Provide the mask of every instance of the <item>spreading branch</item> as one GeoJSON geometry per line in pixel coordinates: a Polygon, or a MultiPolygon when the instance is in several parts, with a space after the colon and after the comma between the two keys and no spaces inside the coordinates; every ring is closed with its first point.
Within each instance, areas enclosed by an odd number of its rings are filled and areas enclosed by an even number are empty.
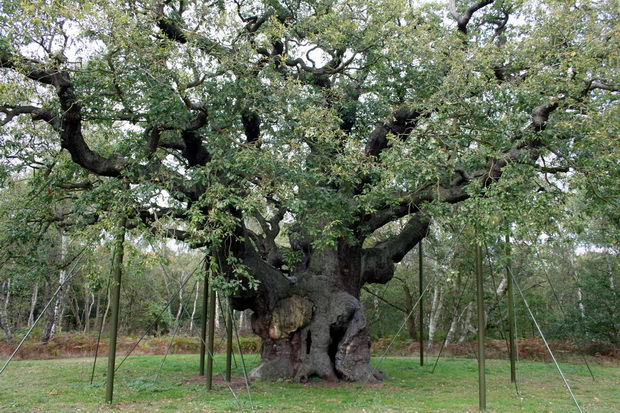
{"type": "Polygon", "coordinates": [[[57,131],[60,131],[60,123],[58,118],[53,115],[51,111],[38,107],[28,105],[22,106],[16,106],[4,105],[0,107],[0,112],[5,113],[5,118],[0,122],[0,126],[6,125],[16,117],[25,114],[30,114],[33,121],[45,121],[57,131]]]}
{"type": "Polygon", "coordinates": [[[409,220],[402,230],[397,234],[375,245],[374,247],[363,250],[362,261],[362,283],[386,283],[394,276],[394,264],[400,262],[408,252],[424,238],[428,233],[430,222],[429,217],[420,213],[415,213],[409,220]]]}
{"type": "Polygon", "coordinates": [[[448,4],[450,13],[452,17],[456,20],[458,29],[462,34],[467,34],[467,26],[472,17],[474,13],[486,6],[492,4],[495,0],[486,0],[480,1],[469,7],[462,15],[458,13],[456,5],[456,0],[448,0],[448,4]]]}
{"type": "Polygon", "coordinates": [[[90,148],[85,141],[82,132],[82,123],[81,106],[68,72],[57,69],[52,70],[41,62],[12,53],[3,48],[0,52],[0,67],[13,70],[37,82],[54,87],[61,106],[61,114],[57,120],[47,112],[34,111],[35,117],[42,116],[42,120],[49,119],[53,123],[60,136],[62,148],[67,149],[73,161],[91,172],[102,176],[119,177],[125,163],[120,157],[105,157],[90,148]]]}

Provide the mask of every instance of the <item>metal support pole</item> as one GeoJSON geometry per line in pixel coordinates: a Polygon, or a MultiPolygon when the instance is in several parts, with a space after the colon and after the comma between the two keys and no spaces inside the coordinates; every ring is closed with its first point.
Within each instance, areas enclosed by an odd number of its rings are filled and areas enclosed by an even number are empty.
{"type": "Polygon", "coordinates": [[[200,377],[205,375],[205,359],[206,347],[207,321],[208,298],[209,284],[208,271],[209,261],[207,256],[205,262],[205,271],[203,285],[203,303],[201,317],[200,350],[200,354],[199,358],[200,360],[199,373],[200,377]]]}
{"type": "Polygon", "coordinates": [[[215,309],[216,303],[215,290],[210,282],[209,288],[208,303],[208,331],[207,354],[207,369],[206,373],[207,383],[207,389],[210,390],[212,389],[213,368],[213,359],[215,327],[215,309]]]}
{"type": "Polygon", "coordinates": [[[226,351],[226,373],[225,378],[227,382],[231,381],[232,355],[233,330],[232,325],[233,311],[231,303],[231,298],[227,296],[227,311],[226,328],[227,332],[226,351]]]}
{"type": "Polygon", "coordinates": [[[479,383],[479,409],[482,411],[486,410],[486,390],[485,367],[485,329],[486,325],[484,305],[483,277],[482,274],[482,250],[476,239],[475,254],[475,264],[477,288],[477,302],[478,324],[478,350],[479,354],[478,361],[479,383]]]}
{"type": "Polygon", "coordinates": [[[423,251],[422,240],[418,243],[419,249],[419,291],[420,295],[419,302],[419,338],[420,366],[424,366],[424,319],[423,296],[422,294],[423,290],[423,251]]]}
{"type": "Polygon", "coordinates": [[[124,244],[126,228],[126,218],[123,218],[119,231],[116,237],[116,243],[113,255],[112,271],[113,279],[111,303],[111,319],[109,345],[107,374],[106,379],[106,403],[112,403],[113,395],[115,367],[116,348],[117,340],[121,286],[122,268],[124,252],[124,244]]]}
{"type": "Polygon", "coordinates": [[[515,326],[515,321],[514,306],[512,274],[510,269],[511,265],[511,261],[510,238],[509,234],[506,234],[505,239],[506,268],[507,286],[506,294],[507,298],[509,331],[509,340],[510,374],[511,382],[516,384],[516,359],[515,326]]]}

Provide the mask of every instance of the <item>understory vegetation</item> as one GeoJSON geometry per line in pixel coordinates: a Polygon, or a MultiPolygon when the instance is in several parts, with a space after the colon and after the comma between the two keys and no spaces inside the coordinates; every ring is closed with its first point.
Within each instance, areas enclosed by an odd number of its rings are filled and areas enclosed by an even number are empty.
{"type": "MultiPolygon", "coordinates": [[[[29,411],[43,412],[108,411],[138,412],[193,411],[209,412],[242,411],[272,412],[387,412],[391,411],[426,412],[472,412],[477,404],[477,376],[475,359],[442,359],[433,373],[431,364],[420,368],[416,359],[395,357],[373,358],[372,364],[388,373],[388,378],[380,384],[366,385],[359,383],[328,384],[313,380],[304,385],[287,380],[276,382],[255,382],[251,384],[251,402],[243,380],[243,370],[238,356],[231,389],[218,378],[213,391],[205,390],[204,380],[196,377],[198,359],[196,355],[168,355],[159,375],[162,356],[140,356],[129,359],[117,375],[116,402],[113,408],[101,402],[104,389],[105,357],[99,362],[93,386],[89,384],[92,358],[39,361],[17,361],[0,381],[0,410],[16,412],[29,411]]],[[[553,365],[548,363],[521,362],[518,366],[518,394],[509,379],[509,364],[505,361],[493,360],[487,364],[488,412],[566,412],[575,408],[553,365]]],[[[593,365],[596,381],[592,380],[584,366],[563,363],[562,367],[585,411],[601,413],[617,412],[620,404],[620,370],[617,366],[593,365]]],[[[245,354],[245,361],[249,370],[259,362],[258,354],[245,354]]],[[[219,378],[224,366],[224,357],[217,356],[214,370],[219,378]]]]}
{"type": "MultiPolygon", "coordinates": [[[[7,356],[37,318],[41,316],[19,357],[38,358],[93,354],[99,330],[104,323],[102,349],[106,346],[109,293],[107,286],[110,249],[106,243],[88,244],[83,238],[65,237],[64,242],[69,244],[63,259],[54,254],[60,238],[50,237],[45,245],[50,249],[41,249],[42,242],[23,243],[23,255],[17,253],[0,271],[5,280],[1,305],[4,309],[0,334],[0,351],[7,356]],[[68,271],[72,277],[63,288],[61,297],[51,297],[59,285],[59,276],[68,271]],[[40,314],[51,298],[52,303],[45,314],[40,314]]],[[[615,242],[605,241],[605,231],[594,228],[579,232],[558,229],[554,239],[511,238],[511,268],[535,317],[547,339],[564,344],[571,352],[618,358],[620,331],[620,263],[615,242]]],[[[197,347],[202,307],[202,279],[204,273],[200,267],[200,256],[195,252],[137,239],[127,243],[120,312],[121,349],[145,335],[148,339],[137,347],[137,352],[150,353],[148,341],[163,352],[169,342],[168,337],[175,336],[176,350],[194,351],[197,347]]],[[[466,348],[476,337],[476,322],[474,288],[473,245],[465,240],[469,234],[446,225],[441,231],[432,231],[425,242],[423,265],[425,269],[423,317],[424,346],[466,348]]],[[[418,250],[409,253],[397,267],[394,281],[384,286],[364,287],[361,296],[375,352],[391,345],[391,351],[418,350],[420,323],[418,250]]],[[[485,257],[483,264],[488,338],[500,342],[507,341],[508,323],[504,240],[489,238],[484,247],[485,257]]],[[[520,295],[515,290],[516,337],[527,342],[540,342],[540,337],[520,295]]],[[[235,312],[235,324],[248,344],[248,351],[259,351],[261,345],[251,329],[251,311],[235,312]]],[[[216,329],[219,338],[224,333],[227,300],[221,299],[216,307],[216,329]]]]}

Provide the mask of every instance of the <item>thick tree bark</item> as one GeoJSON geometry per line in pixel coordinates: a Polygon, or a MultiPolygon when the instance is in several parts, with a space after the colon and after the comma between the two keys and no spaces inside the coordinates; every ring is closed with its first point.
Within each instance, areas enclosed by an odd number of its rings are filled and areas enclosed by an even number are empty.
{"type": "Polygon", "coordinates": [[[260,336],[263,342],[262,363],[250,373],[251,377],[270,380],[291,377],[305,383],[313,375],[329,381],[343,380],[373,382],[383,378],[383,373],[370,366],[370,338],[360,302],[357,298],[334,285],[326,278],[316,274],[304,274],[308,278],[292,289],[290,296],[277,302],[272,311],[255,311],[252,322],[253,331],[260,336]],[[309,286],[319,287],[311,292],[309,286]]]}
{"type": "Polygon", "coordinates": [[[366,321],[358,295],[362,284],[362,248],[352,247],[341,241],[336,248],[312,254],[306,269],[288,278],[281,275],[275,286],[272,279],[261,285],[262,294],[253,302],[252,329],[263,340],[262,363],[250,373],[252,378],[272,380],[280,378],[292,378],[305,383],[313,375],[329,381],[339,380],[373,382],[382,379],[385,375],[370,365],[370,340],[366,321]]]}

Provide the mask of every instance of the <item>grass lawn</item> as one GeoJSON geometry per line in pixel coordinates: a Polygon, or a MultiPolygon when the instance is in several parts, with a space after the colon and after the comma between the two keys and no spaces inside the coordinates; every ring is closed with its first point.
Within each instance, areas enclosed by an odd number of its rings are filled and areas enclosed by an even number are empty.
{"type": "MultiPolygon", "coordinates": [[[[428,366],[420,367],[416,358],[391,357],[382,361],[375,359],[374,364],[389,374],[389,378],[380,384],[370,385],[355,383],[328,384],[314,381],[305,385],[283,381],[274,383],[256,382],[251,384],[251,403],[244,385],[237,379],[233,386],[234,397],[230,388],[219,384],[209,393],[202,382],[196,379],[198,355],[170,355],[163,366],[160,377],[156,378],[163,356],[133,356],[126,361],[116,376],[115,403],[111,408],[104,403],[106,358],[99,358],[94,385],[89,384],[92,358],[13,362],[0,377],[0,411],[70,412],[117,411],[141,412],[170,411],[192,412],[251,411],[251,405],[258,412],[456,412],[477,411],[477,365],[475,360],[461,359],[441,360],[435,372],[431,375],[431,359],[428,366]]],[[[487,360],[488,412],[571,412],[576,410],[553,364],[535,362],[521,362],[518,366],[519,396],[509,380],[509,366],[507,361],[487,360]]],[[[583,365],[563,364],[563,369],[582,407],[588,412],[620,412],[620,367],[594,365],[595,383],[583,365]]],[[[258,355],[248,355],[245,359],[249,369],[258,362],[258,355]]],[[[216,372],[222,372],[225,358],[218,354],[215,366],[216,372]]],[[[242,378],[242,369],[239,365],[232,374],[242,378]]]]}

